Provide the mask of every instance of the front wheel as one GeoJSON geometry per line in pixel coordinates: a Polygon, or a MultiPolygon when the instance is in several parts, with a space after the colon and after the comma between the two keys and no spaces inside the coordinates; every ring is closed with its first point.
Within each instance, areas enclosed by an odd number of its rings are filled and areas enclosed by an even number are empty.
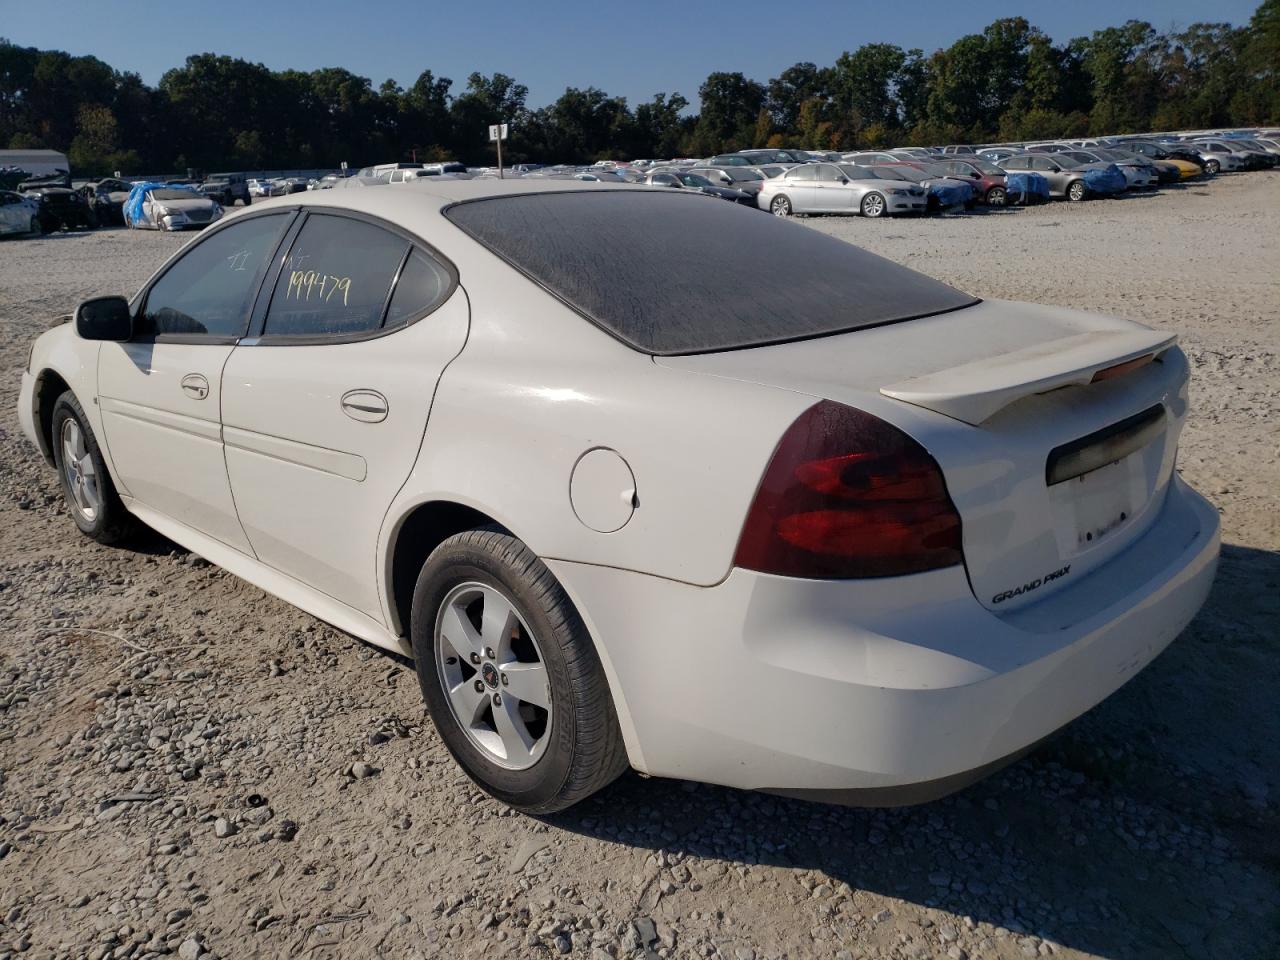
{"type": "Polygon", "coordinates": [[[1005,206],[1007,203],[1007,197],[1006,188],[995,186],[989,189],[985,197],[985,202],[990,206],[1005,206]]]}
{"type": "Polygon", "coordinates": [[[527,546],[501,528],[489,527],[459,533],[445,541],[430,554],[419,575],[413,597],[410,630],[420,688],[436,729],[458,764],[485,792],[523,812],[542,815],[562,810],[611,783],[628,765],[609,689],[591,637],[569,598],[546,566],[527,546]]]}
{"type": "Polygon", "coordinates": [[[771,200],[769,208],[771,213],[776,216],[783,217],[787,217],[792,215],[793,209],[789,198],[780,195],[775,197],[771,200]]]}
{"type": "Polygon", "coordinates": [[[869,193],[863,199],[861,205],[861,212],[863,216],[871,218],[878,218],[884,215],[886,211],[886,202],[883,196],[878,193],[869,193]]]}
{"type": "Polygon", "coordinates": [[[134,530],[134,522],[118,496],[95,437],[82,408],[71,391],[66,391],[56,401],[53,409],[51,437],[55,464],[63,486],[64,496],[74,521],[82,533],[100,543],[110,545],[125,539],[134,530]]]}
{"type": "Polygon", "coordinates": [[[1086,197],[1086,189],[1085,184],[1081,181],[1077,180],[1068,185],[1067,194],[1069,200],[1075,202],[1083,201],[1086,197]]]}
{"type": "Polygon", "coordinates": [[[1221,168],[1220,162],[1211,158],[1205,165],[1205,171],[1211,175],[1215,175],[1219,173],[1221,168]]]}

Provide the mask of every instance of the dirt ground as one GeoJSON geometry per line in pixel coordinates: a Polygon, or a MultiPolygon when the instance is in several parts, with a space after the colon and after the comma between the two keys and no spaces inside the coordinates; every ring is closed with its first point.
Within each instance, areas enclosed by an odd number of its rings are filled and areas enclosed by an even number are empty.
{"type": "Polygon", "coordinates": [[[914,220],[819,219],[808,223],[979,294],[1107,311],[1178,332],[1193,365],[1193,409],[1178,468],[1223,510],[1224,560],[1205,611],[1148,671],[1023,761],[952,798],[908,810],[853,810],[632,775],[571,811],[542,821],[515,815],[479,793],[453,765],[424,715],[411,665],[361,644],[156,537],[133,549],[104,549],[79,536],[64,511],[56,478],[20,434],[14,405],[30,339],[86,295],[132,291],[186,238],[117,230],[0,243],[0,957],[457,957],[902,958],[1266,958],[1280,952],[1280,206],[1280,173],[1238,175],[1140,197],[914,220]]]}

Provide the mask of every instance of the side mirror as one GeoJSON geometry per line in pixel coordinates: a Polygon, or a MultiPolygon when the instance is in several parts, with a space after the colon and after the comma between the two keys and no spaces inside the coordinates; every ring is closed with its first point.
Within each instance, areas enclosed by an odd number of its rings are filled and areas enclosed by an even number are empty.
{"type": "Polygon", "coordinates": [[[83,301],[75,310],[75,321],[77,334],[85,340],[121,342],[127,341],[132,337],[133,319],[128,302],[123,296],[106,296],[83,301]]]}
{"type": "Polygon", "coordinates": [[[1053,172],[1061,172],[1062,168],[1056,164],[1052,164],[1049,169],[1053,172]]]}
{"type": "Polygon", "coordinates": [[[841,176],[838,181],[842,184],[849,184],[849,179],[845,176],[841,176]]]}

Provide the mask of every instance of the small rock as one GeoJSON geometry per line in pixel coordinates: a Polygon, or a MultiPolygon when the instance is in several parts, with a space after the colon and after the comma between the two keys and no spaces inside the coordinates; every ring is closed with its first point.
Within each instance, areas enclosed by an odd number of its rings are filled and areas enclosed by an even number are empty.
{"type": "Polygon", "coordinates": [[[215,836],[219,838],[226,838],[232,836],[236,831],[234,826],[226,817],[220,817],[215,820],[214,828],[215,836]]]}
{"type": "Polygon", "coordinates": [[[199,960],[204,951],[200,941],[193,936],[184,940],[178,948],[178,955],[181,960],[199,960]]]}
{"type": "Polygon", "coordinates": [[[357,779],[362,779],[370,777],[379,772],[378,769],[364,762],[359,762],[352,765],[350,769],[351,776],[357,779]]]}
{"type": "Polygon", "coordinates": [[[643,917],[633,921],[632,927],[641,946],[648,946],[654,942],[657,938],[656,924],[652,918],[647,917],[643,917]]]}
{"type": "Polygon", "coordinates": [[[555,937],[553,942],[557,952],[563,955],[569,954],[572,949],[572,943],[568,936],[562,934],[555,937]]]}
{"type": "Polygon", "coordinates": [[[883,923],[891,919],[893,915],[891,911],[887,909],[882,909],[871,917],[874,923],[883,923]]]}

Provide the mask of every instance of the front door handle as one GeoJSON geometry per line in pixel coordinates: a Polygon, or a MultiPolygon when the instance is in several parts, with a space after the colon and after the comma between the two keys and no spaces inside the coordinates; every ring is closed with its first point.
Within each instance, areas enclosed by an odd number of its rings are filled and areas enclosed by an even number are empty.
{"type": "Polygon", "coordinates": [[[376,391],[367,389],[355,389],[349,391],[342,396],[340,403],[343,413],[355,420],[367,423],[377,423],[385,420],[389,412],[389,406],[385,397],[376,391]]]}
{"type": "Polygon", "coordinates": [[[197,400],[203,400],[209,395],[210,387],[207,379],[202,374],[192,373],[181,378],[181,389],[190,397],[197,400]]]}

